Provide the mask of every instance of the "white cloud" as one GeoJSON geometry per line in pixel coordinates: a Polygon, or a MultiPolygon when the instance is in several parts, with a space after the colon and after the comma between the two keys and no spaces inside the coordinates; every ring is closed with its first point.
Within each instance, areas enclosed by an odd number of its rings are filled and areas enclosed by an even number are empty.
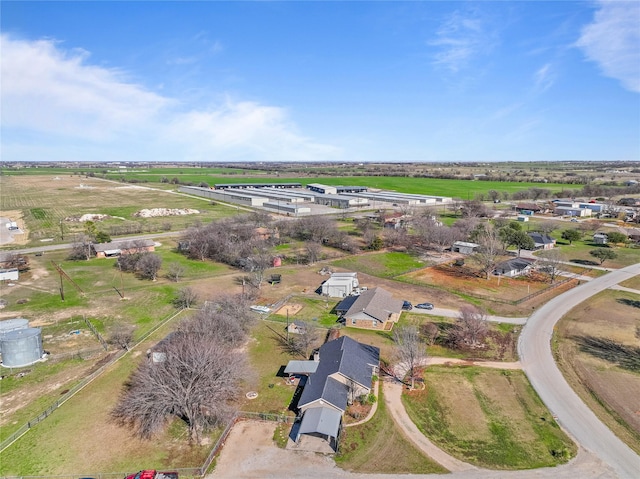
{"type": "Polygon", "coordinates": [[[600,1],[592,23],[583,28],[580,37],[576,43],[578,47],[582,48],[587,58],[593,62],[597,63],[605,76],[619,80],[625,89],[640,93],[640,2],[634,1],[629,2],[619,1],[600,1]]]}
{"type": "Polygon", "coordinates": [[[486,53],[492,46],[494,42],[493,34],[485,26],[485,22],[476,14],[466,15],[456,10],[437,31],[437,38],[428,44],[440,48],[434,57],[434,64],[441,66],[455,73],[466,67],[477,55],[486,53]]]}
{"type": "Polygon", "coordinates": [[[540,68],[535,72],[534,76],[535,92],[544,92],[552,86],[555,81],[555,75],[552,68],[551,64],[547,63],[540,68]]]}
{"type": "Polygon", "coordinates": [[[93,156],[85,159],[108,159],[136,160],[188,159],[211,160],[237,159],[266,161],[273,160],[317,160],[337,158],[341,152],[337,148],[316,143],[297,133],[284,108],[227,98],[220,104],[189,111],[179,100],[161,95],[133,82],[125,72],[89,64],[90,55],[84,51],[63,49],[60,43],[50,40],[28,41],[1,35],[1,97],[3,141],[3,159],[21,161],[49,158],[62,158],[76,151],[93,156]],[[30,150],[36,157],[28,158],[30,150]],[[130,158],[121,157],[130,154],[130,158]]]}

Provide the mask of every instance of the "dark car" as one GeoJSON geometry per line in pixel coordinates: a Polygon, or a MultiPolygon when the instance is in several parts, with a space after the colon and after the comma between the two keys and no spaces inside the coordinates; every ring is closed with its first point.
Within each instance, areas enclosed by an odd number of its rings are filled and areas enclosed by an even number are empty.
{"type": "Polygon", "coordinates": [[[416,308],[421,309],[431,310],[434,309],[434,305],[431,303],[422,303],[415,305],[416,308]]]}
{"type": "Polygon", "coordinates": [[[412,309],[414,309],[413,308],[412,304],[408,301],[404,300],[406,301],[403,301],[402,310],[408,311],[412,309]]]}

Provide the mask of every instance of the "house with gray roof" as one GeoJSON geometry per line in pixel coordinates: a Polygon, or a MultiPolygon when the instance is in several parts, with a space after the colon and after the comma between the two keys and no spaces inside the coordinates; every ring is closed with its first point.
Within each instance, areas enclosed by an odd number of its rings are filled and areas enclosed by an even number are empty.
{"type": "Polygon", "coordinates": [[[550,236],[546,234],[537,232],[531,232],[527,233],[531,238],[534,242],[535,250],[545,249],[553,249],[556,243],[556,240],[550,236]]]}
{"type": "Polygon", "coordinates": [[[389,292],[380,287],[376,287],[361,293],[349,308],[342,316],[346,326],[369,329],[381,329],[390,330],[399,319],[402,311],[403,300],[395,299],[389,292]]]}
{"type": "MultiPolygon", "coordinates": [[[[314,357],[317,367],[315,371],[308,375],[302,394],[298,403],[300,422],[295,441],[299,443],[303,436],[313,436],[329,443],[332,449],[336,450],[343,415],[349,404],[359,397],[370,393],[373,375],[378,372],[379,362],[379,348],[358,342],[346,336],[325,343],[314,357]]],[[[305,370],[312,369],[305,365],[305,370]]]]}
{"type": "Polygon", "coordinates": [[[496,266],[493,272],[494,274],[504,276],[510,277],[514,277],[529,273],[533,267],[534,261],[523,258],[515,258],[500,263],[496,266]]]}

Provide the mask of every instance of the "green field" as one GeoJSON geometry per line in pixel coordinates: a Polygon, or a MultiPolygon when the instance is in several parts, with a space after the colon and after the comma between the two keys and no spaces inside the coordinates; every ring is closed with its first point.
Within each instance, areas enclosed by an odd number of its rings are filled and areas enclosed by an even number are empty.
{"type": "Polygon", "coordinates": [[[352,256],[342,259],[332,261],[331,264],[338,267],[360,272],[374,276],[385,278],[392,278],[420,268],[424,267],[426,263],[412,255],[401,252],[381,252],[379,253],[371,253],[363,255],[352,256]]]}
{"type": "Polygon", "coordinates": [[[576,454],[576,447],[555,422],[521,371],[492,370],[475,367],[466,368],[448,367],[429,367],[425,376],[426,389],[422,391],[405,392],[402,399],[408,413],[418,428],[437,445],[455,457],[478,466],[494,469],[525,469],[554,466],[566,462],[576,454]]]}
{"type": "Polygon", "coordinates": [[[337,464],[344,469],[355,472],[385,474],[423,474],[446,473],[445,469],[430,459],[426,457],[405,438],[388,413],[380,387],[376,413],[371,420],[361,425],[345,428],[340,440],[339,451],[335,459],[337,464]]]}
{"type": "MultiPolygon", "coordinates": [[[[229,168],[194,168],[190,167],[178,168],[165,168],[162,167],[123,172],[110,170],[85,168],[69,169],[54,169],[36,168],[16,170],[3,170],[2,174],[8,176],[49,174],[66,175],[91,172],[97,176],[103,176],[109,179],[118,180],[158,183],[164,178],[178,178],[180,182],[197,184],[203,182],[213,185],[220,183],[252,183],[273,182],[284,183],[297,182],[305,186],[309,183],[318,183],[330,185],[343,185],[366,186],[409,193],[427,194],[472,199],[476,193],[486,193],[490,190],[509,193],[530,188],[542,188],[556,191],[581,188],[581,185],[554,183],[491,181],[452,179],[376,176],[344,176],[282,177],[278,173],[261,171],[229,168]]],[[[322,174],[321,168],[314,173],[322,174]]]]}

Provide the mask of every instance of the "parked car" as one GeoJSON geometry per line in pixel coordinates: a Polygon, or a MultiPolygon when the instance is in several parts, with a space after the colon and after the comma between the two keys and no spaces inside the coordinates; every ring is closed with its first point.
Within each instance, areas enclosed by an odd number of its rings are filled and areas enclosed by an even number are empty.
{"type": "Polygon", "coordinates": [[[404,300],[406,301],[403,301],[402,310],[409,311],[413,309],[413,305],[408,301],[404,300]]]}
{"type": "Polygon", "coordinates": [[[434,309],[434,305],[431,303],[425,302],[427,303],[422,303],[415,305],[416,308],[421,309],[431,310],[434,309]]]}

